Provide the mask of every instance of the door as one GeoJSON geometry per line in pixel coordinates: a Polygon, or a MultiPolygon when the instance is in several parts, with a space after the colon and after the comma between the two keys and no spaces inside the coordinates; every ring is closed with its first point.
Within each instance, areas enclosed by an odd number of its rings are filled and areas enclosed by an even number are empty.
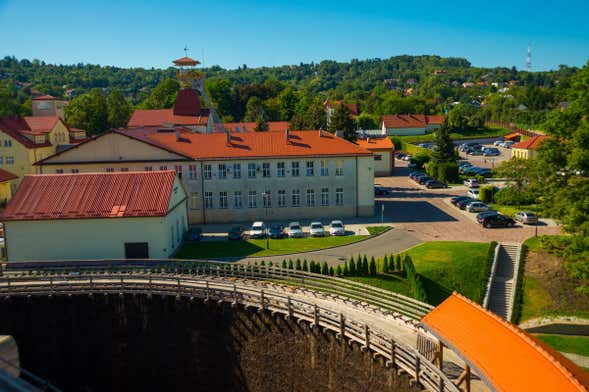
{"type": "Polygon", "coordinates": [[[129,259],[145,259],[149,258],[148,242],[142,242],[140,243],[125,243],[125,257],[129,259]]]}

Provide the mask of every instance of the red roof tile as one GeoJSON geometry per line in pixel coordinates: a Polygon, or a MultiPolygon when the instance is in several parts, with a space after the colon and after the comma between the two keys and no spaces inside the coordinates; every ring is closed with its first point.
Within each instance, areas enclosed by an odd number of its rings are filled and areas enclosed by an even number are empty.
{"type": "Polygon", "coordinates": [[[390,149],[390,150],[394,149],[394,145],[389,137],[381,138],[360,139],[356,140],[356,144],[360,147],[370,151],[375,150],[390,149]]]}
{"type": "MultiPolygon", "coordinates": [[[[237,127],[239,127],[239,132],[244,132],[244,126],[247,131],[254,131],[256,126],[256,122],[232,122],[228,123],[223,123],[224,129],[230,132],[235,132],[237,127]]],[[[289,121],[269,121],[267,123],[268,127],[268,131],[280,131],[284,132],[289,126],[289,121]]]]}
{"type": "Polygon", "coordinates": [[[51,131],[59,120],[59,117],[55,116],[28,116],[24,118],[30,129],[34,134],[38,134],[47,133],[51,131]]]}
{"type": "Polygon", "coordinates": [[[231,140],[228,144],[226,133],[195,133],[177,128],[179,135],[174,132],[158,132],[156,128],[135,129],[121,130],[115,132],[121,133],[194,159],[223,159],[240,158],[318,156],[333,156],[370,155],[370,152],[354,144],[327,132],[322,132],[320,137],[319,131],[290,131],[287,144],[285,132],[262,132],[230,133],[231,140]]]}
{"type": "Polygon", "coordinates": [[[0,182],[3,182],[18,178],[18,176],[12,173],[2,169],[0,169],[0,182]]]}
{"type": "Polygon", "coordinates": [[[445,116],[441,115],[405,114],[407,115],[400,114],[395,115],[382,115],[382,121],[384,122],[385,128],[425,128],[429,124],[433,124],[440,125],[444,122],[445,116]]]}
{"type": "Polygon", "coordinates": [[[180,58],[173,61],[174,64],[181,66],[193,66],[201,63],[197,60],[185,56],[185,57],[180,58]]]}
{"type": "Polygon", "coordinates": [[[34,148],[51,146],[51,142],[47,141],[43,143],[35,143],[26,137],[21,133],[26,133],[33,134],[33,132],[24,118],[17,116],[12,116],[10,117],[0,117],[0,130],[10,136],[23,145],[28,148],[34,148]]]}
{"type": "Polygon", "coordinates": [[[33,100],[62,100],[60,99],[50,95],[41,95],[43,96],[38,96],[31,99],[33,100]]]}
{"type": "Polygon", "coordinates": [[[15,194],[0,217],[1,221],[70,219],[165,216],[167,213],[175,176],[175,171],[152,171],[148,172],[132,172],[65,174],[26,175],[15,194]]]}
{"type": "Polygon", "coordinates": [[[173,109],[157,109],[145,110],[141,109],[139,110],[135,110],[128,123],[128,127],[158,127],[166,124],[191,126],[202,125],[206,125],[208,121],[208,110],[202,109],[200,115],[192,116],[176,115],[173,113],[173,109]]]}
{"type": "Polygon", "coordinates": [[[541,135],[543,136],[534,136],[527,139],[518,143],[512,145],[512,148],[525,149],[535,149],[539,147],[542,142],[550,138],[551,137],[547,136],[541,135]]]}

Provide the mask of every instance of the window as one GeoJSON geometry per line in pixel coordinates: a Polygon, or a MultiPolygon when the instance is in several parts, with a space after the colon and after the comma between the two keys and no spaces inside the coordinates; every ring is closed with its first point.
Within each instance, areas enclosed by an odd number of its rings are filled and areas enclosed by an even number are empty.
{"type": "Polygon", "coordinates": [[[306,164],[306,176],[314,176],[314,162],[312,161],[307,161],[306,164]]]}
{"type": "Polygon", "coordinates": [[[14,157],[10,156],[7,156],[6,159],[6,164],[14,164],[14,157]]]}
{"type": "Polygon", "coordinates": [[[285,175],[285,163],[283,162],[278,162],[277,165],[277,177],[284,177],[285,175]]]}
{"type": "Polygon", "coordinates": [[[181,178],[182,180],[182,173],[183,169],[181,165],[175,165],[175,170],[180,180],[181,178]]]}
{"type": "Polygon", "coordinates": [[[256,168],[255,163],[248,163],[248,177],[251,178],[255,178],[256,176],[256,168]]]}
{"type": "Polygon", "coordinates": [[[129,170],[130,169],[123,167],[125,168],[121,168],[120,171],[123,172],[128,172],[129,170]]]}
{"type": "Polygon", "coordinates": [[[272,207],[271,206],[271,192],[270,190],[266,190],[263,194],[263,207],[268,208],[272,207]]]}
{"type": "Polygon", "coordinates": [[[233,164],[233,178],[241,178],[241,164],[237,163],[233,164]]]}
{"type": "Polygon", "coordinates": [[[114,172],[114,168],[106,168],[106,172],[114,172]]]}
{"type": "Polygon", "coordinates": [[[291,162],[291,166],[292,176],[294,177],[298,177],[299,175],[299,162],[291,162]]]}
{"type": "Polygon", "coordinates": [[[79,173],[79,169],[74,169],[76,168],[72,169],[71,168],[71,173],[79,173]]]}
{"type": "Polygon", "coordinates": [[[191,192],[190,195],[190,208],[193,209],[198,209],[198,193],[196,192],[191,192]]]}
{"type": "Polygon", "coordinates": [[[328,206],[329,204],[329,189],[327,188],[322,188],[321,193],[321,205],[324,206],[328,206]]]}
{"type": "Polygon", "coordinates": [[[307,189],[306,194],[306,203],[307,207],[313,207],[315,204],[315,194],[314,190],[310,189],[307,189]]]}
{"type": "Polygon", "coordinates": [[[147,171],[151,171],[153,170],[152,166],[147,166],[143,168],[145,169],[143,170],[147,171]]]}
{"type": "Polygon", "coordinates": [[[195,180],[197,176],[197,166],[195,165],[189,165],[189,179],[191,180],[195,180]]]}
{"type": "Polygon", "coordinates": [[[161,165],[159,168],[159,170],[167,170],[167,165],[161,165]]]}
{"type": "Polygon", "coordinates": [[[338,206],[342,206],[343,204],[343,188],[341,187],[337,188],[336,189],[336,205],[338,206]]]}
{"type": "Polygon", "coordinates": [[[285,207],[286,205],[286,191],[284,190],[279,190],[278,193],[278,207],[285,207]]]}
{"type": "Polygon", "coordinates": [[[262,165],[263,173],[263,177],[270,177],[270,163],[263,163],[262,165]]]}
{"type": "Polygon", "coordinates": [[[63,169],[56,169],[56,173],[58,174],[62,174],[64,172],[63,169]]]}
{"type": "Polygon", "coordinates": [[[343,176],[343,160],[337,160],[336,163],[335,175],[338,176],[343,176]]]}
{"type": "Polygon", "coordinates": [[[381,161],[382,159],[382,155],[374,155],[374,160],[377,161],[381,161]]]}
{"type": "Polygon", "coordinates": [[[0,164],[3,164],[3,157],[0,157],[0,164]]]}
{"type": "Polygon", "coordinates": [[[235,191],[234,194],[234,208],[240,209],[241,207],[242,209],[242,192],[240,191],[235,191]]]}
{"type": "Polygon", "coordinates": [[[321,176],[327,176],[329,175],[328,170],[328,161],[326,160],[321,160],[320,163],[320,172],[321,176]]]}
{"type": "Polygon", "coordinates": [[[204,179],[206,179],[208,180],[212,178],[212,168],[210,164],[205,164],[203,170],[204,179]]]}
{"type": "Polygon", "coordinates": [[[248,194],[248,208],[256,208],[257,206],[257,196],[256,191],[249,191],[248,194]]]}
{"type": "Polygon", "coordinates": [[[293,190],[292,193],[292,205],[293,207],[297,207],[300,206],[300,191],[298,190],[293,190]]]}
{"type": "Polygon", "coordinates": [[[213,193],[211,192],[205,192],[204,196],[205,198],[205,208],[213,208],[213,193]]]}
{"type": "Polygon", "coordinates": [[[227,192],[220,192],[219,195],[219,208],[224,209],[228,208],[228,199],[227,192]]]}
{"type": "Polygon", "coordinates": [[[12,145],[12,141],[10,140],[4,140],[4,147],[11,147],[12,145]]]}
{"type": "Polygon", "coordinates": [[[226,164],[218,164],[218,178],[221,179],[225,179],[226,177],[227,169],[226,164]]]}

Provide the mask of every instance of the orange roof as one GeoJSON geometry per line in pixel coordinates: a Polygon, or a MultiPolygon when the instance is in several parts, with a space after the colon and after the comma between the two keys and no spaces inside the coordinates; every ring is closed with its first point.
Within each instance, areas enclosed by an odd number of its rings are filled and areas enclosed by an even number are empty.
{"type": "Polygon", "coordinates": [[[0,182],[3,182],[18,178],[18,176],[14,174],[3,169],[0,169],[0,182]]]}
{"type": "Polygon", "coordinates": [[[55,116],[28,116],[24,118],[30,129],[32,134],[38,134],[47,133],[51,131],[59,120],[59,117],[55,116]]]}
{"type": "Polygon", "coordinates": [[[508,140],[521,138],[521,134],[520,134],[516,132],[513,132],[508,134],[504,136],[503,135],[503,139],[508,140]]]}
{"type": "Polygon", "coordinates": [[[188,65],[196,65],[201,63],[197,60],[196,60],[186,56],[179,59],[173,61],[174,64],[183,66],[188,65]]]}
{"type": "MultiPolygon", "coordinates": [[[[226,130],[231,132],[235,132],[237,126],[240,132],[244,132],[244,126],[247,131],[253,131],[256,126],[256,122],[231,122],[229,123],[224,123],[223,125],[226,130]]],[[[284,132],[289,126],[289,121],[269,121],[267,123],[268,127],[268,131],[280,131],[284,132]]]]}
{"type": "Polygon", "coordinates": [[[444,121],[446,116],[440,115],[434,115],[412,114],[402,115],[404,114],[399,114],[395,115],[382,115],[382,121],[384,122],[385,128],[425,128],[428,124],[432,124],[441,125],[444,121]]]}
{"type": "Polygon", "coordinates": [[[15,194],[0,217],[1,221],[70,219],[165,216],[167,213],[175,176],[175,171],[130,172],[104,173],[26,175],[15,194]]]}
{"type": "Polygon", "coordinates": [[[541,344],[527,333],[461,295],[455,293],[423,318],[422,323],[443,342],[463,356],[493,388],[499,391],[586,391],[589,386],[589,375],[565,357],[541,344]]]}
{"type": "Polygon", "coordinates": [[[157,128],[140,128],[134,129],[120,130],[116,132],[126,135],[194,159],[224,159],[239,158],[321,156],[339,156],[370,155],[370,152],[354,144],[327,132],[311,131],[290,131],[287,144],[285,132],[260,132],[230,133],[231,140],[228,144],[226,132],[210,133],[195,133],[178,128],[176,132],[158,132],[157,128]]]}
{"type": "Polygon", "coordinates": [[[38,96],[31,99],[33,100],[62,100],[60,99],[50,95],[41,95],[43,96],[38,96]]]}
{"type": "Polygon", "coordinates": [[[512,144],[512,148],[527,149],[535,149],[540,146],[541,143],[547,139],[551,137],[542,135],[543,136],[534,136],[513,145],[512,144]]]}
{"type": "Polygon", "coordinates": [[[0,117],[0,131],[10,136],[23,145],[28,148],[33,148],[51,146],[50,142],[46,141],[42,143],[36,143],[23,135],[23,133],[34,134],[30,127],[25,118],[17,116],[9,116],[7,117],[0,117]]]}
{"type": "Polygon", "coordinates": [[[379,138],[360,139],[356,140],[356,144],[365,149],[370,151],[375,150],[380,150],[385,149],[390,150],[394,149],[394,145],[389,137],[379,138]]]}
{"type": "Polygon", "coordinates": [[[200,115],[177,115],[172,111],[175,110],[171,108],[169,109],[149,109],[145,110],[143,109],[135,110],[128,123],[128,127],[160,126],[167,123],[174,125],[185,125],[189,126],[202,125],[206,125],[208,121],[208,110],[201,110],[200,115]]]}

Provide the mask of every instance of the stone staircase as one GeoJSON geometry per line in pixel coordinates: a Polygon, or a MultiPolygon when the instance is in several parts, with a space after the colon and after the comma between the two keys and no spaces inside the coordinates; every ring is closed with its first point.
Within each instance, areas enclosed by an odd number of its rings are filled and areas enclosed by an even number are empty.
{"type": "Polygon", "coordinates": [[[488,304],[488,309],[503,318],[509,320],[512,313],[513,303],[517,278],[517,270],[519,263],[520,245],[516,244],[499,244],[499,249],[496,263],[495,274],[491,277],[492,281],[490,288],[488,304]]]}

